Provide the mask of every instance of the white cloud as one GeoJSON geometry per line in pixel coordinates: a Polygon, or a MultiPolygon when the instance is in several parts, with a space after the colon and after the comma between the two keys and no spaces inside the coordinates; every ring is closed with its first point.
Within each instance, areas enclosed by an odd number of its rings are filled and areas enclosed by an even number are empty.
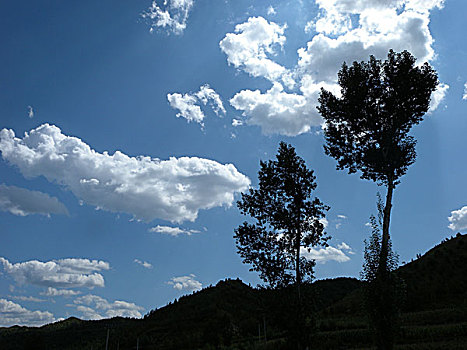
{"type": "Polygon", "coordinates": [[[73,290],[65,289],[57,289],[52,287],[48,287],[46,291],[39,293],[42,295],[52,297],[58,296],[62,296],[66,297],[75,296],[81,294],[81,293],[82,292],[73,290]]]}
{"type": "Polygon", "coordinates": [[[4,299],[0,299],[0,327],[9,327],[14,325],[31,326],[41,326],[45,324],[55,322],[56,320],[53,314],[47,311],[32,311],[25,308],[20,305],[8,300],[4,299]]]}
{"type": "Polygon", "coordinates": [[[175,116],[184,118],[189,122],[194,122],[198,123],[202,126],[204,126],[203,122],[205,115],[200,106],[199,103],[206,105],[209,103],[215,114],[219,116],[221,114],[225,115],[226,113],[222,100],[218,94],[207,84],[201,86],[198,92],[194,93],[188,93],[182,94],[178,93],[168,94],[167,98],[171,107],[180,111],[175,116]]]}
{"type": "Polygon", "coordinates": [[[165,234],[176,237],[177,236],[182,235],[186,235],[190,236],[190,235],[199,233],[201,232],[197,230],[189,229],[189,230],[178,227],[165,226],[157,225],[157,226],[150,228],[149,231],[150,232],[160,233],[165,234]]]}
{"type": "Polygon", "coordinates": [[[292,136],[308,132],[312,126],[319,126],[322,122],[321,117],[316,114],[313,110],[314,108],[303,95],[292,93],[288,93],[283,90],[283,86],[279,83],[275,82],[270,90],[263,94],[258,90],[243,90],[236,94],[230,101],[231,105],[238,110],[243,111],[243,115],[249,117],[246,121],[247,124],[260,126],[263,133],[269,135],[278,133],[283,135],[292,136]]]}
{"type": "Polygon", "coordinates": [[[338,218],[343,220],[347,219],[347,216],[340,214],[336,216],[338,217],[338,218]]]}
{"type": "Polygon", "coordinates": [[[0,149],[3,159],[18,167],[22,174],[28,178],[43,176],[51,182],[55,182],[72,191],[75,196],[89,204],[111,212],[121,212],[132,214],[136,219],[150,221],[158,218],[176,222],[187,220],[194,221],[200,209],[208,209],[219,206],[231,206],[236,192],[241,192],[248,188],[251,181],[231,164],[224,165],[211,160],[194,157],[171,158],[167,161],[146,156],[130,157],[119,151],[110,156],[107,152],[98,153],[80,139],[63,134],[59,128],[48,123],[32,130],[21,139],[16,137],[13,130],[6,129],[0,130],[0,149]]]}
{"type": "Polygon", "coordinates": [[[467,206],[465,206],[458,210],[451,211],[451,215],[448,219],[450,223],[448,227],[452,230],[455,231],[467,231],[467,206]]]}
{"type": "Polygon", "coordinates": [[[319,263],[323,264],[330,261],[335,261],[341,263],[349,261],[351,259],[345,254],[344,249],[350,254],[354,254],[351,249],[347,244],[343,243],[335,247],[329,246],[325,248],[310,248],[309,250],[303,247],[301,249],[300,253],[307,259],[311,260],[315,260],[319,263]]]}
{"type": "Polygon", "coordinates": [[[210,87],[209,84],[204,84],[206,85],[201,86],[199,90],[195,95],[201,102],[205,105],[209,102],[212,108],[216,115],[222,114],[226,115],[226,111],[223,105],[222,99],[220,98],[219,94],[217,94],[215,90],[210,87]]]}
{"type": "Polygon", "coordinates": [[[462,98],[463,100],[467,100],[467,81],[464,85],[464,93],[462,98]]]}
{"type": "Polygon", "coordinates": [[[167,282],[168,284],[172,285],[174,289],[176,289],[180,291],[182,290],[191,291],[196,291],[202,289],[202,284],[194,278],[197,277],[193,274],[188,275],[190,276],[185,276],[175,277],[171,278],[171,281],[167,282]]]}
{"type": "Polygon", "coordinates": [[[48,216],[51,214],[63,214],[68,215],[68,212],[65,206],[56,197],[52,197],[45,193],[37,191],[32,191],[14,186],[7,186],[4,184],[0,184],[0,211],[5,211],[18,216],[25,216],[33,214],[40,214],[48,216]]]}
{"type": "Polygon", "coordinates": [[[232,122],[232,126],[235,127],[243,125],[243,121],[239,119],[233,119],[232,122]]]}
{"type": "MultiPolygon", "coordinates": [[[[434,59],[433,38],[430,32],[430,10],[443,7],[443,0],[316,0],[321,11],[315,19],[307,23],[305,30],[310,33],[314,29],[316,33],[306,45],[298,50],[299,59],[296,67],[292,72],[271,59],[275,46],[282,47],[285,42],[284,28],[259,17],[250,18],[247,22],[237,25],[235,33],[228,33],[220,44],[222,49],[227,55],[228,63],[253,75],[268,78],[274,86],[264,94],[258,91],[244,90],[237,93],[231,101],[234,107],[242,111],[244,115],[249,117],[247,123],[251,125],[260,125],[264,134],[279,134],[293,136],[310,131],[312,127],[321,125],[322,120],[316,108],[321,86],[339,96],[341,91],[337,83],[337,74],[345,60],[349,64],[355,61],[367,61],[371,54],[380,59],[385,59],[390,48],[397,52],[408,50],[417,58],[420,64],[434,59]],[[300,93],[286,93],[278,82],[282,79],[289,88],[293,87],[293,78],[297,80],[300,93]],[[278,93],[282,96],[282,101],[274,101],[278,93]],[[290,79],[288,84],[284,78],[290,79]],[[295,126],[288,127],[289,123],[295,126]]],[[[436,109],[446,93],[449,85],[441,84],[433,94],[429,112],[436,109]]]]}
{"type": "Polygon", "coordinates": [[[262,17],[250,17],[246,22],[236,25],[235,29],[235,33],[227,33],[224,39],[220,41],[219,45],[221,49],[227,56],[228,63],[239,69],[243,70],[254,77],[263,77],[271,81],[277,81],[281,80],[288,86],[293,87],[294,83],[291,72],[281,65],[268,58],[274,55],[276,47],[283,47],[286,40],[284,33],[286,25],[281,26],[273,22],[269,22],[262,17]]]}
{"type": "Polygon", "coordinates": [[[153,267],[153,265],[148,262],[139,260],[140,259],[134,259],[134,262],[142,266],[147,269],[152,269],[153,267]]]}
{"type": "Polygon", "coordinates": [[[100,287],[104,287],[104,277],[96,271],[107,270],[110,268],[108,263],[103,261],[73,258],[54,260],[46,262],[42,262],[35,260],[12,264],[6,259],[0,256],[0,261],[3,265],[4,271],[14,279],[19,285],[28,284],[45,287],[60,287],[64,288],[85,287],[89,288],[100,287]]]}
{"type": "Polygon", "coordinates": [[[428,113],[432,113],[435,109],[436,110],[439,105],[446,95],[449,88],[449,85],[448,85],[444,83],[440,83],[437,88],[432,94],[429,108],[428,113]]]}
{"type": "Polygon", "coordinates": [[[323,224],[325,230],[327,228],[329,223],[327,219],[326,218],[322,218],[320,220],[319,218],[319,222],[322,224],[323,224]]]}
{"type": "Polygon", "coordinates": [[[276,13],[276,12],[275,8],[271,5],[270,5],[267,10],[267,15],[275,15],[276,13]]]}
{"type": "Polygon", "coordinates": [[[172,94],[168,94],[167,98],[171,107],[180,111],[175,116],[185,118],[189,122],[195,122],[203,125],[203,121],[205,117],[205,115],[197,103],[198,101],[196,97],[188,93],[184,94],[174,93],[172,94]]]}
{"type": "Polygon", "coordinates": [[[12,299],[23,301],[32,302],[44,302],[47,300],[38,298],[31,296],[15,296],[9,295],[8,297],[12,299]]]}
{"type": "Polygon", "coordinates": [[[32,106],[29,106],[27,107],[28,111],[28,116],[29,118],[33,118],[34,116],[34,111],[32,106]]]}
{"type": "Polygon", "coordinates": [[[164,0],[161,6],[154,0],[147,11],[142,13],[141,17],[150,20],[150,32],[152,32],[156,29],[163,28],[168,30],[168,31],[178,35],[182,34],[186,27],[186,23],[190,12],[194,4],[194,0],[164,0]]]}
{"type": "Polygon", "coordinates": [[[142,316],[140,311],[144,311],[144,308],[133,303],[118,300],[116,301],[110,302],[99,296],[90,294],[76,298],[73,303],[77,305],[77,311],[82,312],[83,318],[90,319],[101,319],[106,317],[109,318],[120,316],[121,317],[129,317],[138,318],[142,316]]]}

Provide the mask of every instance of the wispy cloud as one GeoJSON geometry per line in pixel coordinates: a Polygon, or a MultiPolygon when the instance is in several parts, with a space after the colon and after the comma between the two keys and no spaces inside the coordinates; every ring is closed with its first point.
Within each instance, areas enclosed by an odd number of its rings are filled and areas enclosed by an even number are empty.
{"type": "Polygon", "coordinates": [[[464,85],[464,91],[462,99],[465,100],[467,100],[467,81],[464,85]]]}
{"type": "Polygon", "coordinates": [[[147,269],[152,269],[153,267],[153,265],[148,262],[139,260],[140,259],[134,259],[134,261],[135,263],[140,265],[147,269]]]}
{"type": "Polygon", "coordinates": [[[141,17],[150,21],[150,32],[162,28],[167,29],[168,33],[173,33],[180,36],[186,28],[189,14],[194,4],[194,0],[164,0],[163,2],[159,1],[153,1],[149,9],[141,14],[141,17]]]}
{"type": "Polygon", "coordinates": [[[76,296],[80,294],[82,292],[69,289],[57,289],[52,287],[48,287],[46,291],[40,293],[41,295],[46,296],[52,297],[61,296],[67,297],[76,296]]]}
{"type": "Polygon", "coordinates": [[[27,108],[28,110],[28,116],[29,118],[33,118],[34,116],[34,112],[33,107],[29,105],[27,108]]]}
{"type": "Polygon", "coordinates": [[[39,214],[49,216],[52,214],[61,214],[68,215],[68,212],[64,204],[59,201],[56,197],[52,197],[45,193],[30,190],[13,186],[7,186],[4,184],[0,184],[0,211],[5,211],[18,216],[25,216],[33,214],[39,214]]]}
{"type": "Polygon", "coordinates": [[[200,233],[200,231],[191,229],[183,229],[179,227],[164,226],[158,225],[149,229],[149,232],[165,234],[176,237],[177,236],[182,235],[186,235],[191,236],[189,235],[200,233]]]}

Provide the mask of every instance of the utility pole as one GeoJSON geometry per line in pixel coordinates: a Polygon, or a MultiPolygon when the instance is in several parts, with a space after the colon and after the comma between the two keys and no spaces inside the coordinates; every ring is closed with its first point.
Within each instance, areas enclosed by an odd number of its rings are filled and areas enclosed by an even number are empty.
{"type": "Polygon", "coordinates": [[[136,349],[139,350],[139,338],[137,338],[137,345],[136,349]]]}

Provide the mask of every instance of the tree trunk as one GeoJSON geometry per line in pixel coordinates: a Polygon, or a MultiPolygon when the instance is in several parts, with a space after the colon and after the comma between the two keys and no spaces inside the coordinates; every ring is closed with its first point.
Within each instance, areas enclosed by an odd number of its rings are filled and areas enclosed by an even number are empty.
{"type": "Polygon", "coordinates": [[[389,246],[389,240],[390,234],[389,236],[390,217],[392,206],[392,200],[394,185],[392,177],[388,179],[387,193],[385,206],[383,214],[383,229],[381,247],[380,255],[379,260],[379,270],[380,274],[386,274],[387,270],[388,260],[389,246]]]}
{"type": "Polygon", "coordinates": [[[385,206],[383,214],[383,230],[381,244],[381,248],[377,276],[378,295],[376,296],[378,301],[376,307],[380,310],[376,311],[379,316],[377,335],[379,339],[377,341],[377,348],[380,350],[392,350],[394,347],[394,321],[392,311],[394,307],[394,301],[391,296],[394,292],[390,289],[395,287],[390,284],[390,273],[388,269],[389,241],[390,237],[389,233],[390,219],[394,186],[392,175],[388,180],[387,193],[385,206]]]}
{"type": "Polygon", "coordinates": [[[301,234],[299,229],[297,229],[296,232],[296,263],[295,261],[296,269],[296,279],[298,298],[299,304],[300,306],[301,298],[300,288],[301,282],[300,263],[300,246],[301,248],[300,242],[300,238],[301,234]]]}

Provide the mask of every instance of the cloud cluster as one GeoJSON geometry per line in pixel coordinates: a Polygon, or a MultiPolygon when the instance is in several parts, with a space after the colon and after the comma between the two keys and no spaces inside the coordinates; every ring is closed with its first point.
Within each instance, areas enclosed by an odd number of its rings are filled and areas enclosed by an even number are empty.
{"type": "Polygon", "coordinates": [[[204,122],[205,115],[199,104],[201,103],[206,106],[209,103],[215,114],[219,116],[221,114],[225,115],[226,113],[222,100],[218,94],[208,84],[204,84],[196,93],[188,93],[182,94],[178,93],[168,94],[167,97],[169,103],[172,108],[179,110],[176,116],[186,119],[189,122],[194,122],[198,123],[202,126],[204,126],[203,120],[204,122]]]}
{"type": "Polygon", "coordinates": [[[263,77],[271,81],[282,81],[293,88],[294,82],[290,72],[283,66],[273,61],[270,57],[274,55],[277,47],[281,48],[286,40],[284,33],[287,25],[281,26],[273,22],[269,22],[262,17],[250,17],[246,22],[236,25],[234,33],[227,33],[224,39],[220,41],[219,45],[221,49],[227,56],[227,61],[236,68],[241,69],[248,73],[254,77],[263,77]]]}
{"type": "Polygon", "coordinates": [[[166,283],[173,286],[173,288],[178,290],[181,291],[183,290],[192,292],[195,291],[202,289],[202,283],[196,280],[196,275],[192,274],[186,276],[174,277],[170,279],[172,280],[166,283]]]}
{"type": "Polygon", "coordinates": [[[175,237],[179,236],[180,235],[186,235],[190,236],[194,234],[200,233],[200,231],[191,229],[185,229],[178,227],[164,226],[158,225],[149,229],[149,232],[159,233],[169,235],[175,237]]]}
{"type": "Polygon", "coordinates": [[[354,254],[350,246],[343,242],[336,247],[329,246],[325,248],[312,248],[308,249],[301,247],[301,253],[306,259],[313,260],[323,264],[330,261],[335,261],[341,263],[349,261],[350,257],[346,253],[350,254],[354,254]]]}
{"type": "MultiPolygon", "coordinates": [[[[431,10],[443,7],[443,0],[317,0],[320,11],[317,17],[306,25],[307,32],[313,33],[312,39],[303,47],[298,50],[298,61],[295,69],[288,69],[278,64],[271,58],[275,47],[283,47],[286,40],[284,33],[286,27],[268,21],[261,17],[251,17],[245,22],[236,26],[235,33],[227,33],[220,43],[221,49],[226,53],[228,63],[256,77],[263,77],[271,81],[273,85],[267,92],[243,90],[236,94],[230,101],[233,107],[242,112],[247,119],[247,124],[260,126],[264,134],[278,134],[293,136],[308,132],[312,128],[320,125],[322,120],[316,108],[321,87],[339,95],[340,89],[337,83],[337,73],[344,62],[367,61],[370,54],[380,59],[386,59],[389,48],[398,51],[409,50],[421,63],[434,60],[433,40],[429,27],[431,10]],[[296,80],[298,88],[290,92],[284,88],[293,89],[296,80]]],[[[441,83],[432,96],[430,112],[436,109],[446,94],[449,86],[441,83]]]]}
{"type": "Polygon", "coordinates": [[[104,277],[98,272],[104,270],[108,270],[110,267],[108,263],[103,261],[74,258],[62,259],[45,262],[34,260],[12,264],[6,259],[0,256],[0,261],[3,265],[4,271],[14,279],[19,285],[28,284],[44,287],[63,288],[88,287],[86,288],[104,287],[104,277]]]}
{"type": "Polygon", "coordinates": [[[142,316],[140,311],[144,311],[144,308],[133,303],[118,300],[111,302],[99,296],[90,294],[76,298],[74,301],[77,310],[81,313],[83,318],[87,319],[96,320],[105,318],[120,317],[128,317],[139,318],[142,316]]]}
{"type": "Polygon", "coordinates": [[[152,269],[153,267],[153,265],[148,262],[139,260],[140,259],[134,259],[134,261],[135,263],[140,265],[147,269],[152,269]]]}
{"type": "Polygon", "coordinates": [[[25,308],[20,305],[8,300],[4,299],[0,299],[0,327],[9,327],[14,325],[31,326],[39,326],[57,321],[52,313],[45,311],[32,311],[25,308]]]}
{"type": "Polygon", "coordinates": [[[0,149],[3,159],[18,167],[22,174],[27,178],[43,176],[49,181],[63,185],[77,197],[87,203],[107,211],[128,213],[140,220],[150,221],[158,218],[176,222],[187,220],[194,221],[198,215],[198,211],[224,205],[230,206],[234,199],[234,194],[248,188],[251,181],[231,164],[224,165],[211,160],[194,157],[171,158],[167,161],[145,156],[131,157],[119,151],[111,155],[107,152],[98,153],[80,139],[63,134],[59,128],[53,125],[44,124],[26,133],[23,138],[16,138],[13,130],[7,129],[0,130],[0,149]]]}
{"type": "Polygon", "coordinates": [[[142,13],[141,17],[150,20],[150,33],[157,29],[162,28],[167,29],[169,33],[171,32],[178,35],[182,34],[186,27],[186,23],[190,12],[194,4],[194,0],[164,0],[161,6],[159,5],[156,0],[154,0],[148,10],[142,13]]]}
{"type": "Polygon", "coordinates": [[[57,198],[49,196],[48,194],[37,191],[33,191],[13,186],[7,186],[4,184],[0,184],[0,211],[10,212],[12,214],[20,216],[25,216],[33,214],[39,214],[49,216],[52,214],[68,214],[66,207],[57,198]]]}
{"type": "Polygon", "coordinates": [[[448,227],[452,230],[455,231],[467,231],[467,206],[465,206],[460,209],[451,211],[451,215],[448,219],[450,223],[448,227]]]}

